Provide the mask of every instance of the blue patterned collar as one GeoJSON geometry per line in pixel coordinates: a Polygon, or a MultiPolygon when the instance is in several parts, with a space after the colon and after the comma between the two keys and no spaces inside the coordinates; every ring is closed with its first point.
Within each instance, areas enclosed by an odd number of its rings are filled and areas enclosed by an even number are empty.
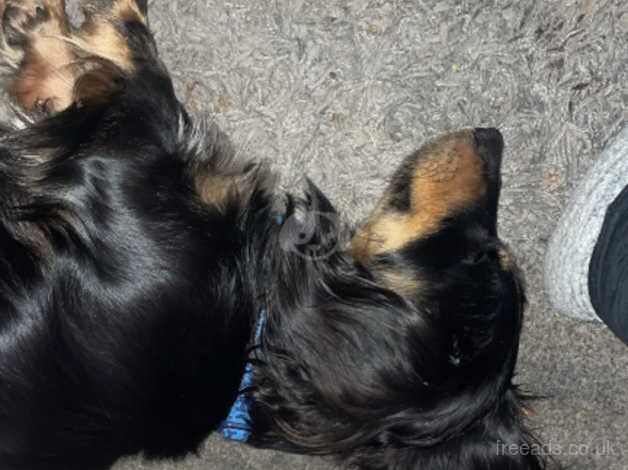
{"type": "MultiPolygon", "coordinates": [[[[242,442],[247,442],[250,436],[251,430],[251,419],[250,414],[251,404],[247,396],[246,391],[251,387],[253,378],[253,364],[250,360],[246,365],[244,374],[239,387],[239,393],[226,418],[219,427],[219,431],[224,438],[231,440],[242,442]]],[[[266,312],[262,309],[260,312],[254,342],[256,344],[260,344],[266,319],[266,312]]],[[[279,225],[283,224],[284,218],[282,215],[273,215],[272,218],[275,223],[279,225]]]]}
{"type": "MultiPolygon", "coordinates": [[[[244,374],[239,387],[239,393],[227,417],[220,425],[219,430],[223,437],[227,439],[242,442],[247,442],[250,436],[251,430],[251,421],[250,412],[251,404],[247,397],[246,390],[251,387],[253,376],[253,364],[249,361],[246,365],[244,374]]],[[[260,344],[265,321],[265,312],[263,309],[260,313],[257,327],[255,335],[255,343],[260,344]]]]}

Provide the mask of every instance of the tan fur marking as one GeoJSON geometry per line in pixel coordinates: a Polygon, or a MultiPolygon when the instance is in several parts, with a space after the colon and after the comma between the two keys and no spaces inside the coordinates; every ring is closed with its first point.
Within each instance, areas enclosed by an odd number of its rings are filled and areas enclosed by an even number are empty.
{"type": "Polygon", "coordinates": [[[132,72],[134,68],[132,54],[124,37],[116,28],[116,24],[128,21],[139,21],[146,24],[147,19],[134,0],[115,0],[109,9],[89,16],[77,34],[72,34],[66,13],[64,0],[43,0],[43,4],[50,13],[50,19],[41,23],[33,31],[27,32],[29,43],[23,58],[19,49],[5,47],[5,58],[17,69],[14,80],[8,87],[8,91],[18,104],[29,114],[34,114],[42,108],[49,112],[58,112],[66,108],[76,99],[96,99],[99,90],[105,95],[111,89],[106,82],[106,76],[112,76],[114,67],[95,74],[95,69],[103,69],[102,61],[83,61],[79,64],[76,51],[80,51],[81,56],[91,56],[109,61],[124,71],[132,72]],[[75,91],[74,85],[82,74],[89,75],[75,91]],[[84,97],[87,82],[95,87],[84,97]]]}
{"type": "Polygon", "coordinates": [[[85,21],[77,38],[77,45],[85,52],[109,60],[125,71],[132,72],[134,68],[132,54],[124,37],[116,28],[116,24],[126,22],[139,21],[147,25],[147,18],[141,11],[134,0],[116,0],[109,10],[96,14],[85,21]]]}
{"type": "Polygon", "coordinates": [[[70,105],[72,101],[72,87],[78,70],[75,64],[75,57],[71,47],[63,38],[69,36],[70,32],[69,24],[65,11],[65,5],[63,0],[47,0],[43,3],[50,13],[50,19],[42,23],[35,32],[29,34],[31,43],[28,48],[13,82],[8,88],[10,95],[29,113],[35,111],[37,107],[43,104],[51,111],[61,111],[70,105]]]}
{"type": "Polygon", "coordinates": [[[233,179],[228,180],[221,176],[210,175],[212,176],[200,176],[196,178],[196,190],[199,197],[205,204],[216,207],[220,212],[224,211],[226,203],[230,194],[233,194],[234,190],[233,179]]]}
{"type": "Polygon", "coordinates": [[[147,25],[147,18],[140,10],[135,0],[116,0],[108,15],[111,18],[123,21],[139,21],[147,25]]]}
{"type": "MultiPolygon", "coordinates": [[[[49,113],[62,111],[74,102],[92,101],[104,99],[112,89],[116,77],[123,71],[130,73],[134,72],[133,55],[124,36],[116,27],[123,22],[138,21],[146,25],[148,19],[134,0],[113,0],[109,8],[91,11],[89,2],[85,5],[87,18],[80,30],[76,32],[71,31],[65,8],[65,0],[40,0],[51,16],[29,31],[24,31],[28,39],[28,47],[10,47],[5,42],[1,44],[4,61],[15,69],[15,74],[7,89],[16,103],[32,117],[37,117],[39,112],[49,113]]],[[[24,7],[34,7],[31,0],[22,0],[24,7]]],[[[0,11],[4,8],[6,0],[0,0],[0,11]]]]}
{"type": "Polygon", "coordinates": [[[425,151],[419,153],[420,160],[412,176],[412,187],[410,193],[410,211],[402,213],[390,207],[389,202],[393,196],[388,191],[366,223],[357,233],[352,243],[352,252],[357,259],[366,262],[374,255],[397,250],[410,242],[429,235],[437,231],[444,219],[458,210],[473,204],[486,192],[482,161],[476,150],[472,133],[468,130],[450,135],[429,145],[425,151]]]}
{"type": "Polygon", "coordinates": [[[117,87],[116,79],[119,78],[120,70],[109,62],[103,61],[98,64],[78,77],[75,83],[74,90],[74,101],[81,104],[92,103],[92,104],[104,102],[117,87]]]}
{"type": "Polygon", "coordinates": [[[8,91],[18,104],[30,114],[36,111],[38,107],[44,106],[51,111],[58,112],[68,107],[72,102],[72,93],[73,73],[68,69],[56,68],[42,59],[32,58],[30,62],[25,62],[26,66],[21,69],[13,83],[9,86],[8,91]]]}
{"type": "Polygon", "coordinates": [[[515,261],[512,253],[505,247],[503,246],[499,248],[498,252],[501,268],[507,271],[511,270],[515,265],[515,261]]]}
{"type": "Polygon", "coordinates": [[[261,181],[267,178],[266,169],[265,165],[257,165],[249,168],[232,168],[230,172],[224,173],[218,172],[214,169],[201,168],[197,169],[194,175],[194,181],[196,192],[200,200],[208,206],[212,206],[223,213],[229,203],[234,203],[243,208],[247,206],[253,192],[261,181]]]}
{"type": "Polygon", "coordinates": [[[397,293],[404,296],[416,296],[422,291],[422,282],[412,273],[400,272],[389,270],[383,271],[377,273],[378,276],[384,284],[397,293]]]}
{"type": "Polygon", "coordinates": [[[106,22],[87,20],[83,26],[76,40],[78,46],[84,53],[103,58],[110,61],[123,70],[130,72],[134,71],[134,66],[131,52],[128,47],[126,39],[119,33],[113,24],[106,22]]]}

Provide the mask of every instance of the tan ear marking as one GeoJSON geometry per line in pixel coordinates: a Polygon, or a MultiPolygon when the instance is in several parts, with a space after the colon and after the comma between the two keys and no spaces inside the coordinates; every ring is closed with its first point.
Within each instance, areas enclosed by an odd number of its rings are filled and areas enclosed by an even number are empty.
{"type": "Polygon", "coordinates": [[[395,251],[413,241],[430,235],[438,230],[446,218],[463,209],[476,203],[486,192],[483,162],[477,151],[472,131],[462,131],[444,137],[431,142],[409,158],[415,160],[413,165],[404,164],[401,169],[408,174],[397,174],[395,178],[397,187],[392,185],[388,188],[376,209],[356,235],[352,242],[352,252],[357,259],[365,262],[377,254],[395,251]],[[402,190],[408,193],[408,210],[401,210],[390,203],[398,196],[393,192],[402,190]],[[406,179],[410,189],[398,187],[399,182],[406,179]]]}

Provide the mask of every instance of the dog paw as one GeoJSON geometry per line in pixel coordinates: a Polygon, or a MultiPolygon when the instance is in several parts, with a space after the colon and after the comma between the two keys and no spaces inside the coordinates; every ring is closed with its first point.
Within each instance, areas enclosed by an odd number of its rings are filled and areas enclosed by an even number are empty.
{"type": "Polygon", "coordinates": [[[4,65],[14,69],[18,69],[31,43],[39,36],[58,31],[47,31],[47,26],[55,20],[52,16],[50,10],[42,0],[0,0],[1,24],[1,32],[0,51],[4,65]]]}
{"type": "Polygon", "coordinates": [[[75,56],[67,40],[70,35],[70,28],[66,13],[64,0],[0,0],[0,57],[4,66],[12,69],[9,80],[4,83],[10,96],[25,114],[37,119],[63,109],[71,102],[75,56]]]}

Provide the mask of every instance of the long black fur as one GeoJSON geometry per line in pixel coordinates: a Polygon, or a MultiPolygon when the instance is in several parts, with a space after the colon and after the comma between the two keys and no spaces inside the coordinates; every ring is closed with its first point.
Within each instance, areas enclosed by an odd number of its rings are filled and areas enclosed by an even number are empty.
{"type": "MultiPolygon", "coordinates": [[[[377,264],[420,266],[431,284],[420,300],[405,298],[379,283],[371,270],[341,251],[321,261],[308,260],[281,248],[280,227],[272,219],[278,211],[291,221],[305,210],[336,213],[323,194],[312,185],[303,199],[275,194],[270,173],[262,166],[237,161],[219,131],[200,132],[177,100],[167,73],[141,47],[137,55],[146,54],[133,75],[120,71],[105,100],[78,104],[22,130],[6,133],[0,141],[0,470],[108,469],[120,456],[141,452],[151,457],[181,456],[192,450],[226,418],[252,347],[257,358],[254,386],[247,392],[253,404],[253,444],[338,458],[347,464],[376,469],[540,469],[543,464],[534,456],[500,452],[499,444],[534,444],[522,421],[522,400],[512,383],[525,298],[517,273],[500,268],[495,237],[480,213],[457,214],[442,231],[399,252],[378,258],[377,264]],[[195,188],[195,176],[200,172],[246,176],[247,190],[234,191],[221,209],[202,202],[195,188]],[[251,334],[262,308],[268,313],[261,344],[252,344],[251,334]]],[[[338,242],[335,224],[321,222],[312,239],[322,246],[338,242]]]]}
{"type": "MultiPolygon", "coordinates": [[[[257,386],[252,395],[254,405],[253,422],[258,432],[253,439],[258,445],[314,454],[340,456],[345,463],[369,469],[540,469],[545,465],[531,453],[537,442],[522,423],[523,397],[512,384],[525,299],[519,273],[499,269],[498,252],[488,232],[479,230],[478,214],[466,214],[448,222],[448,229],[406,248],[395,260],[380,259],[379,263],[417,263],[425,273],[432,270],[430,288],[416,304],[379,285],[368,271],[342,252],[319,263],[293,256],[278,256],[272,275],[269,315],[261,347],[263,360],[256,370],[257,386]],[[466,256],[480,252],[484,256],[461,262],[466,256]]],[[[321,223],[317,243],[336,243],[324,231],[333,229],[321,223]]],[[[333,210],[322,194],[314,189],[312,193],[327,212],[333,210]]]]}

